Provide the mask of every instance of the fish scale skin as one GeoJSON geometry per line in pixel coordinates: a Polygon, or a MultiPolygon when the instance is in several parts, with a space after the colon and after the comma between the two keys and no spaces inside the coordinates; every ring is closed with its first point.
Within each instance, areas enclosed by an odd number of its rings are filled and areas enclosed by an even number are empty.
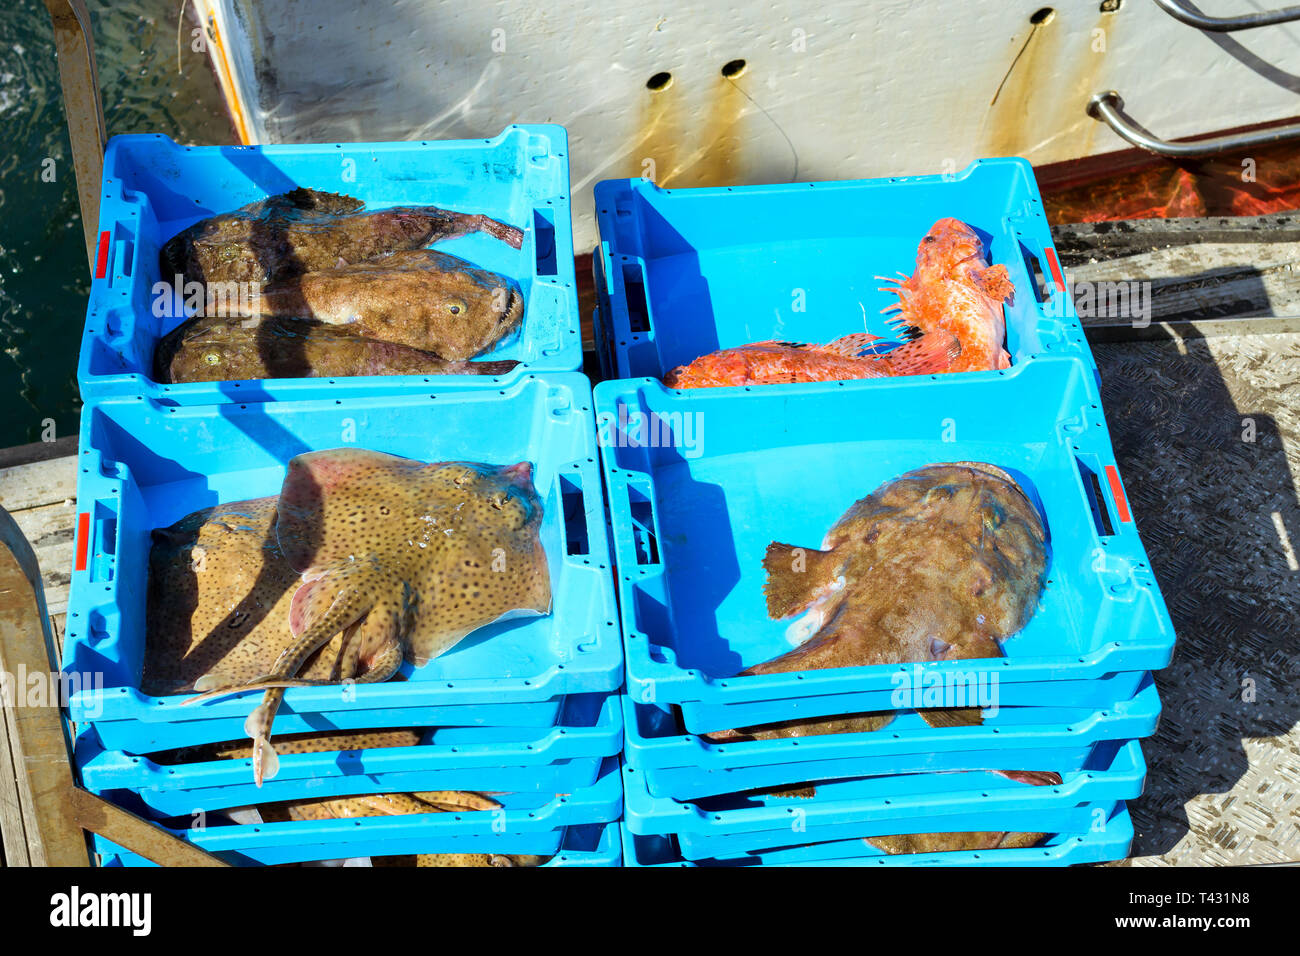
{"type": "Polygon", "coordinates": [[[448,361],[468,360],[490,348],[518,327],[525,311],[521,287],[512,279],[474,266],[460,258],[432,249],[404,250],[366,262],[336,265],[268,284],[249,300],[249,311],[260,316],[303,317],[346,328],[367,338],[430,352],[448,361]]]}
{"type": "Polygon", "coordinates": [[[865,356],[857,354],[877,337],[861,334],[850,335],[824,346],[782,342],[760,342],[722,350],[701,356],[687,365],[673,368],[664,377],[664,384],[673,388],[730,387],[746,385],[856,380],[945,371],[960,353],[960,345],[952,335],[942,332],[923,341],[914,341],[881,355],[865,356]]]}
{"type": "Polygon", "coordinates": [[[367,375],[506,374],[520,363],[513,361],[449,361],[430,351],[365,336],[347,326],[329,325],[312,320],[275,316],[260,317],[204,316],[189,319],[161,339],[155,351],[154,379],[164,384],[276,378],[345,377],[367,375]]]}
{"type": "MultiPolygon", "coordinates": [[[[141,691],[153,695],[189,692],[199,677],[214,674],[233,684],[266,674],[292,638],[288,626],[290,604],[301,577],[285,561],[274,532],[277,499],[273,496],[249,501],[234,502],[193,513],[154,535],[147,589],[146,640],[141,691]]],[[[304,678],[340,680],[355,674],[339,673],[335,666],[344,656],[344,635],[338,634],[299,671],[304,678]]]]}
{"type": "Polygon", "coordinates": [[[1001,848],[1022,848],[1036,846],[1046,835],[1041,833],[973,832],[956,832],[897,835],[867,838],[866,842],[890,855],[990,850],[1001,848]]]}
{"type": "Polygon", "coordinates": [[[531,480],[531,466],[523,462],[504,468],[465,462],[425,463],[372,451],[348,448],[302,454],[292,459],[276,507],[275,536],[286,564],[301,573],[303,582],[291,597],[288,623],[294,640],[285,644],[272,668],[249,682],[221,684],[192,701],[265,688],[263,703],[251,713],[245,728],[254,739],[255,781],[274,773],[275,763],[267,741],[283,691],[300,677],[301,663],[311,659],[339,633],[356,634],[352,624],[361,619],[366,641],[388,648],[397,644],[416,665],[423,665],[473,631],[517,609],[549,614],[551,595],[546,556],[538,535],[543,508],[531,480]],[[369,614],[377,609],[383,614],[372,634],[369,614]]]}
{"type": "MultiPolygon", "coordinates": [[[[287,735],[277,740],[277,751],[288,754],[327,752],[413,746],[418,745],[422,738],[422,731],[406,729],[343,731],[331,734],[323,734],[315,732],[287,735]]],[[[155,763],[173,764],[224,759],[246,759],[252,756],[252,745],[247,741],[241,740],[178,749],[151,755],[155,763]]]]}
{"type": "Polygon", "coordinates": [[[261,283],[336,266],[340,261],[357,263],[392,252],[413,249],[474,231],[489,231],[518,249],[523,235],[516,229],[475,214],[456,213],[434,207],[396,207],[369,213],[360,211],[365,204],[350,197],[300,188],[201,221],[171,238],[159,254],[164,278],[180,274],[188,281],[261,283]]]}
{"type": "Polygon", "coordinates": [[[418,664],[433,658],[472,631],[515,609],[550,610],[550,588],[545,556],[538,535],[543,509],[530,481],[523,487],[501,477],[499,470],[474,463],[447,462],[430,465],[379,453],[345,449],[334,452],[308,453],[292,460],[280,502],[279,538],[287,559],[309,579],[353,564],[353,554],[373,557],[359,574],[356,586],[373,594],[397,581],[408,583],[414,598],[414,621],[408,645],[410,657],[418,664]]]}
{"type": "MultiPolygon", "coordinates": [[[[1000,657],[998,643],[1019,631],[1033,614],[1042,590],[1046,567],[1045,533],[1036,508],[1005,472],[984,463],[962,463],[930,465],[893,479],[850,507],[828,532],[822,552],[807,551],[808,568],[820,568],[820,573],[798,573],[785,560],[789,545],[774,545],[765,561],[770,585],[788,606],[799,607],[800,587],[822,615],[822,626],[800,647],[743,671],[740,676],[827,668],[1000,657]],[[821,584],[828,577],[843,577],[844,587],[825,591],[821,584]],[[773,552],[784,556],[773,563],[773,552]]],[[[785,722],[738,732],[761,739],[874,730],[888,720],[891,711],[785,722]]],[[[714,736],[725,740],[739,733],[731,730],[714,736]]]]}

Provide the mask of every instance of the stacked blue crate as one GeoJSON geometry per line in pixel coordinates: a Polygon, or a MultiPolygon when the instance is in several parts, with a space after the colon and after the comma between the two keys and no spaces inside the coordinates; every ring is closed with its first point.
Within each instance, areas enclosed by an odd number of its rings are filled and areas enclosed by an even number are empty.
{"type": "MultiPolygon", "coordinates": [[[[68,701],[79,774],[90,790],[137,801],[141,812],[236,862],[288,862],[357,854],[365,840],[404,852],[461,852],[575,852],[582,865],[617,865],[621,785],[613,760],[621,751],[623,666],[589,384],[582,374],[571,239],[566,135],[560,126],[511,126],[494,139],[462,142],[191,148],[154,136],[115,137],[106,154],[101,240],[78,369],[82,393],[77,546],[62,667],[70,674],[93,675],[68,701]],[[288,689],[275,724],[275,734],[404,728],[420,730],[417,746],[282,755],[278,774],[257,790],[247,760],[163,763],[158,752],[244,738],[243,722],[260,695],[248,694],[182,707],[186,695],[154,697],[141,692],[150,533],[206,506],[278,493],[289,460],[300,453],[342,446],[362,448],[428,461],[530,462],[544,512],[540,533],[553,583],[550,615],[494,623],[422,668],[407,663],[392,683],[288,689]],[[164,385],[149,377],[154,346],[183,316],[157,315],[158,251],[167,239],[196,220],[299,186],[347,193],[376,208],[420,204],[489,215],[523,230],[522,249],[476,234],[436,246],[519,281],[527,302],[521,330],[480,358],[516,360],[522,364],[506,376],[395,376],[164,385]],[[497,791],[501,811],[380,818],[360,826],[192,827],[188,816],[248,804],[444,789],[497,791]]],[[[132,854],[104,844],[104,863],[138,864],[132,854]]]]}
{"type": "MultiPolygon", "coordinates": [[[[1156,727],[1160,706],[1149,673],[1169,663],[1175,636],[1127,504],[1099,402],[1097,373],[1062,278],[1030,167],[1021,160],[985,160],[956,175],[726,189],[664,190],[640,181],[605,182],[595,188],[602,247],[595,258],[597,346],[608,380],[595,389],[627,659],[625,773],[641,782],[627,793],[625,833],[669,839],[678,860],[714,853],[689,828],[701,806],[720,807],[709,833],[726,837],[724,853],[770,863],[823,859],[819,850],[777,853],[737,822],[754,798],[722,795],[819,781],[816,796],[802,805],[812,822],[795,842],[828,847],[847,832],[867,838],[884,824],[930,828],[882,832],[950,832],[919,812],[932,802],[925,771],[1052,770],[1090,786],[1063,790],[1015,783],[1015,811],[982,809],[982,801],[948,820],[956,831],[1055,826],[1034,861],[1068,863],[1123,856],[1131,830],[1122,803],[1141,791],[1142,770],[1111,764],[1156,727]],[[789,650],[785,624],[769,619],[762,592],[764,551],[772,540],[815,548],[847,507],[886,480],[934,461],[988,461],[1012,473],[1045,519],[1049,557],[1046,589],[1031,622],[1003,645],[1005,658],[735,677],[741,670],[789,650]],[[877,312],[890,301],[873,275],[912,270],[918,238],[946,215],[964,220],[981,236],[993,264],[1005,264],[1017,290],[1006,311],[1011,368],[999,371],[831,383],[672,391],[658,381],[668,370],[716,349],[771,339],[824,342],[856,330],[892,336],[877,312]],[[786,720],[883,710],[899,714],[880,731],[778,740],[709,740],[708,733],[786,720]],[[950,690],[988,688],[992,704],[981,727],[930,728],[909,707],[929,688],[950,690]],[[894,774],[887,811],[837,797],[846,788],[873,795],[894,774]],[[1084,808],[1118,828],[1100,836],[1079,832],[1084,808]]],[[[1029,859],[1025,851],[996,850],[991,858],[1029,859]]]]}
{"type": "Polygon", "coordinates": [[[555,125],[511,125],[494,139],[462,141],[199,147],[180,146],[162,134],[115,136],[106,148],[100,214],[100,235],[78,368],[82,399],[144,395],[173,404],[256,401],[426,390],[431,382],[442,386],[451,377],[397,376],[163,384],[152,379],[154,346],[186,318],[176,306],[175,276],[162,275],[158,254],[168,239],[202,219],[299,187],[342,193],[365,202],[367,212],[401,205],[430,205],[458,212],[483,214],[523,230],[521,249],[479,233],[436,243],[436,248],[519,282],[525,301],[523,326],[477,359],[518,361],[507,379],[529,372],[577,371],[581,366],[581,344],[573,261],[566,131],[555,125]]]}

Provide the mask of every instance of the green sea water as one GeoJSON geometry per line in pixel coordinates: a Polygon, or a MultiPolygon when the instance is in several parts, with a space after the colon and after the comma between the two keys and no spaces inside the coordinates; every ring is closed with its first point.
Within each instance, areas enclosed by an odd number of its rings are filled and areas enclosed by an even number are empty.
{"type": "MultiPolygon", "coordinates": [[[[76,433],[80,407],[76,368],[89,284],[89,273],[50,20],[42,0],[5,0],[0,12],[0,250],[0,448],[76,433]]],[[[190,31],[198,25],[188,8],[182,26],[178,71],[177,33],[182,7],[180,0],[89,1],[107,133],[164,133],[185,144],[234,143],[234,134],[205,53],[192,51],[190,31]]]]}

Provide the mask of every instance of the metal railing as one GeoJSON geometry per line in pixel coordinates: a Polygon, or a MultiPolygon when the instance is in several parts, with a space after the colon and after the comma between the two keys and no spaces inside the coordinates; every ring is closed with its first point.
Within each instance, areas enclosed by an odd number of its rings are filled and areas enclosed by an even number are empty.
{"type": "MultiPolygon", "coordinates": [[[[1093,94],[1086,107],[1087,114],[1097,121],[1104,122],[1121,138],[1135,146],[1163,156],[1179,158],[1198,158],[1300,138],[1300,124],[1293,124],[1245,133],[1228,135],[1185,143],[1169,141],[1155,136],[1125,113],[1123,100],[1118,92],[1111,90],[1093,94]]],[[[1300,6],[1227,18],[1215,18],[1187,8],[1180,0],[1153,0],[1159,7],[1183,23],[1211,32],[1229,32],[1273,25],[1300,20],[1300,6]]]]}

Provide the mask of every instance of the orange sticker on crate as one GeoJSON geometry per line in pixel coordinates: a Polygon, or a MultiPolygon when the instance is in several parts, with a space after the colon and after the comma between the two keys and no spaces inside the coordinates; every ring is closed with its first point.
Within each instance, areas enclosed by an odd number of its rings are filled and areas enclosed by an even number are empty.
{"type": "Polygon", "coordinates": [[[99,239],[96,262],[95,275],[96,280],[105,278],[107,271],[110,236],[110,232],[108,230],[101,232],[99,239]]]}
{"type": "Polygon", "coordinates": [[[1114,465],[1107,465],[1105,469],[1112,496],[1116,504],[1120,521],[1127,523],[1132,521],[1131,516],[1125,494],[1120,481],[1117,469],[1114,465]]]}
{"type": "Polygon", "coordinates": [[[1064,292],[1066,288],[1065,283],[1055,249],[1051,246],[1046,246],[1045,251],[1049,266],[1055,283],[1059,291],[1064,292]]]}
{"type": "Polygon", "coordinates": [[[83,512],[78,515],[77,541],[75,571],[85,571],[87,564],[90,517],[88,512],[83,512]]]}

